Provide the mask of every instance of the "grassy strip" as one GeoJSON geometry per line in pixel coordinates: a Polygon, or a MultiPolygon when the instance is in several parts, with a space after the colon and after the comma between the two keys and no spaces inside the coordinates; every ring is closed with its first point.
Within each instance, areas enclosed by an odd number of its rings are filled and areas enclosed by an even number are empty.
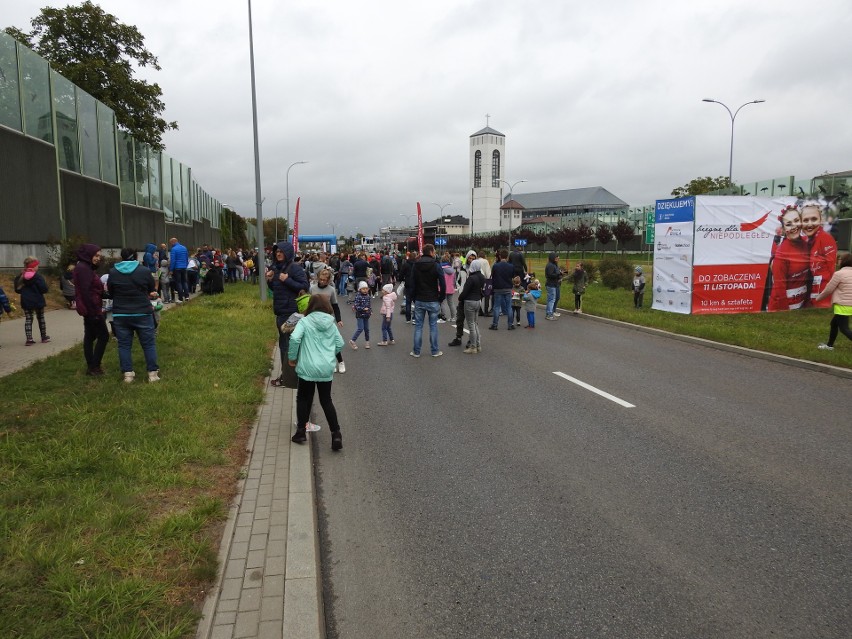
{"type": "MultiPolygon", "coordinates": [[[[832,311],[828,309],[809,309],[800,311],[727,315],[683,315],[644,308],[640,310],[634,309],[632,291],[621,289],[612,290],[594,281],[588,287],[583,299],[583,309],[585,313],[720,342],[846,368],[852,368],[852,345],[841,335],[833,351],[817,350],[816,345],[827,340],[832,311]]],[[[646,308],[652,304],[652,268],[637,256],[632,256],[633,263],[645,264],[646,290],[644,301],[646,308]]],[[[559,304],[561,308],[572,310],[574,298],[570,284],[563,283],[559,304]]],[[[534,258],[528,262],[544,285],[544,270],[546,261],[534,258]]],[[[563,262],[562,267],[569,271],[573,269],[573,263],[568,267],[563,262]]],[[[546,303],[546,290],[543,290],[541,302],[546,303]]]]}
{"type": "MultiPolygon", "coordinates": [[[[194,632],[203,591],[214,577],[221,530],[245,454],[247,438],[264,390],[274,332],[271,311],[258,300],[257,287],[233,285],[221,296],[203,297],[163,314],[157,344],[163,382],[123,384],[119,371],[115,341],[107,347],[104,378],[85,377],[81,346],[0,380],[0,603],[0,626],[7,637],[185,637],[194,632]]],[[[144,372],[144,361],[138,342],[134,347],[135,369],[144,372]]]]}

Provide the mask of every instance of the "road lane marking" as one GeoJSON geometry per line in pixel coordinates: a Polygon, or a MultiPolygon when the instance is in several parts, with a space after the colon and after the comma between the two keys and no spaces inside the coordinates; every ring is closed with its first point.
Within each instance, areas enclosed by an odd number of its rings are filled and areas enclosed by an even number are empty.
{"type": "Polygon", "coordinates": [[[568,375],[561,372],[554,372],[552,373],[603,397],[620,405],[627,408],[632,408],[636,406],[634,405],[606,392],[568,375]]]}

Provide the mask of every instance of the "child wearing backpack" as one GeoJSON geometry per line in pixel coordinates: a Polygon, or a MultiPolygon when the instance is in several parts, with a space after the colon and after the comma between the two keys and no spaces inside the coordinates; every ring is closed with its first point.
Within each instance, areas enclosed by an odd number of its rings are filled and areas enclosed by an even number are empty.
{"type": "Polygon", "coordinates": [[[46,303],[44,295],[48,290],[47,284],[42,276],[38,272],[39,262],[36,258],[29,256],[24,261],[24,270],[14,279],[14,289],[20,296],[21,306],[25,314],[25,326],[26,346],[30,346],[35,344],[32,333],[33,318],[35,314],[38,322],[42,343],[47,343],[52,340],[47,334],[44,310],[46,303]]]}

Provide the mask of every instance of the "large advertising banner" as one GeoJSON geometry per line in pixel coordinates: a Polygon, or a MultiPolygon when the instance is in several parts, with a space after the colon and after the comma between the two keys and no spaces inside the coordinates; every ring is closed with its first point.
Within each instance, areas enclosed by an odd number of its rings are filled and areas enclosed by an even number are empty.
{"type": "MultiPolygon", "coordinates": [[[[784,309],[801,307],[808,289],[806,281],[808,277],[807,241],[800,239],[800,223],[795,226],[796,239],[786,240],[781,233],[782,210],[795,209],[795,198],[774,198],[731,196],[696,197],[692,308],[692,314],[713,314],[758,312],[770,309],[770,301],[773,297],[773,259],[781,245],[787,240],[786,249],[798,242],[802,249],[794,269],[798,273],[794,278],[792,272],[776,275],[774,295],[786,298],[789,292],[797,301],[792,304],[785,304],[784,309]]],[[[783,310],[780,303],[770,310],[783,310]]]]}
{"type": "Polygon", "coordinates": [[[652,285],[653,298],[652,309],[685,314],[691,313],[692,296],[693,240],[696,198],[688,197],[668,200],[658,200],[655,207],[653,280],[652,285]]]}

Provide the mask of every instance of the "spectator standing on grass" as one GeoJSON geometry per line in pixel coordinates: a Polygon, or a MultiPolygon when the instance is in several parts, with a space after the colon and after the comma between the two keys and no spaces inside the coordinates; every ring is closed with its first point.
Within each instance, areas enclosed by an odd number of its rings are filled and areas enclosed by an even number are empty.
{"type": "Polygon", "coordinates": [[[282,332],[280,329],[291,315],[297,311],[296,299],[302,291],[307,291],[309,287],[306,275],[301,265],[294,262],[294,252],[293,245],[287,241],[281,241],[275,246],[274,259],[271,267],[266,273],[267,286],[271,290],[273,298],[273,308],[276,318],[276,326],[278,330],[282,372],[280,378],[271,380],[271,385],[275,387],[285,387],[285,375],[283,371],[287,364],[289,342],[291,334],[282,332]]]}
{"type": "Polygon", "coordinates": [[[303,318],[299,320],[290,336],[288,348],[288,365],[294,367],[298,380],[298,388],[296,400],[297,416],[296,430],[290,441],[303,444],[307,438],[306,429],[308,424],[315,391],[318,391],[320,402],[331,432],[332,451],[342,449],[342,437],[335,407],[331,397],[331,390],[335,365],[335,355],[343,348],[343,339],[338,331],[327,297],[320,295],[312,295],[303,318]]]}
{"type": "Polygon", "coordinates": [[[170,239],[171,249],[169,259],[169,265],[173,275],[173,279],[177,292],[177,302],[182,303],[189,298],[187,275],[188,261],[189,257],[188,250],[174,237],[170,239]]]}
{"type": "Polygon", "coordinates": [[[547,302],[545,320],[555,320],[562,315],[557,310],[557,306],[561,293],[560,289],[563,276],[563,272],[558,263],[559,257],[555,252],[551,252],[548,256],[548,261],[545,270],[545,286],[547,294],[547,302]]]}
{"type": "Polygon", "coordinates": [[[411,274],[406,284],[407,294],[414,300],[415,312],[415,327],[413,343],[413,348],[409,355],[420,358],[424,318],[428,318],[430,330],[430,344],[432,357],[439,357],[443,354],[438,345],[438,331],[437,322],[441,303],[446,295],[446,285],[442,269],[434,257],[434,245],[426,244],[423,248],[423,254],[413,265],[411,274]]]}
{"type": "Polygon", "coordinates": [[[138,262],[135,248],[123,248],[120,254],[122,259],[110,270],[107,287],[112,300],[113,327],[118,343],[119,361],[124,383],[132,383],[135,378],[132,357],[133,335],[137,335],[145,357],[148,381],[152,383],[160,381],[156,345],[156,324],[151,299],[156,297],[155,284],[147,268],[138,262]]]}
{"type": "Polygon", "coordinates": [[[641,267],[637,266],[634,271],[633,285],[634,301],[634,308],[641,309],[643,301],[645,287],[646,283],[644,275],[641,267]]]}
{"type": "Polygon", "coordinates": [[[42,343],[46,343],[51,341],[47,333],[44,311],[46,304],[44,295],[48,290],[48,286],[42,275],[38,273],[39,261],[31,256],[24,259],[24,270],[14,279],[14,289],[20,296],[20,302],[25,314],[25,326],[26,346],[35,345],[32,334],[32,329],[34,314],[37,319],[42,343]]]}
{"type": "Polygon", "coordinates": [[[588,276],[585,270],[582,262],[578,262],[572,275],[572,281],[573,285],[572,289],[574,294],[574,314],[578,314],[582,313],[581,302],[582,304],[582,297],[585,292],[588,282],[588,276]]]}
{"type": "Polygon", "coordinates": [[[100,247],[94,244],[83,244],[77,251],[78,261],[74,269],[73,278],[75,289],[76,312],[83,317],[84,327],[83,349],[87,367],[87,375],[103,375],[102,360],[109,338],[109,334],[103,308],[103,296],[104,288],[101,280],[97,275],[96,271],[101,261],[100,247]]]}
{"type": "Polygon", "coordinates": [[[61,291],[68,305],[68,308],[72,310],[75,308],[75,287],[73,281],[73,264],[68,264],[60,277],[60,285],[61,291]]]}

